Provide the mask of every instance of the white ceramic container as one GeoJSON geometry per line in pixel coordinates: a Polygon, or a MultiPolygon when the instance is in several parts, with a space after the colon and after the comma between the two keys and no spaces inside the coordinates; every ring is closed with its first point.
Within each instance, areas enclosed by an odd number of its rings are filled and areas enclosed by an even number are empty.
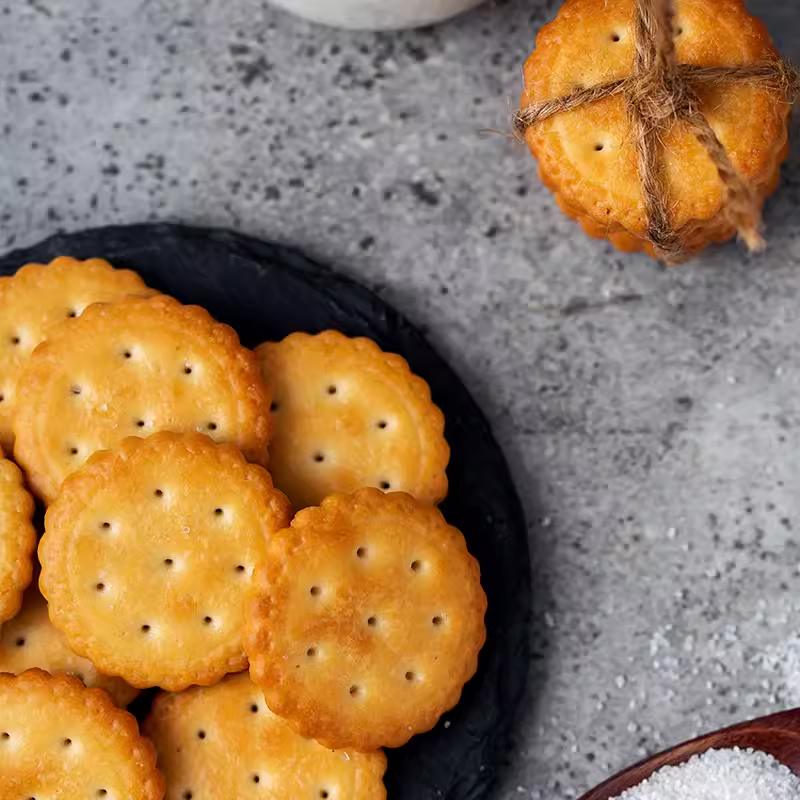
{"type": "Polygon", "coordinates": [[[333,26],[357,29],[383,30],[418,27],[432,24],[456,15],[480,4],[484,0],[272,0],[273,3],[299,15],[317,22],[333,26]]]}

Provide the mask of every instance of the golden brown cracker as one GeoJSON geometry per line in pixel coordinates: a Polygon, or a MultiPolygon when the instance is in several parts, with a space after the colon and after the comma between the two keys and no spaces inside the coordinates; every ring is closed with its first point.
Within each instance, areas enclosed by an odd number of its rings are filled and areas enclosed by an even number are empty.
{"type": "Polygon", "coordinates": [[[462,533],[447,524],[438,509],[420,504],[408,495],[365,489],[354,494],[329,496],[320,507],[302,510],[287,529],[271,539],[266,560],[258,572],[255,599],[248,605],[245,640],[253,680],[263,688],[268,705],[301,735],[313,738],[327,747],[365,750],[400,746],[417,733],[431,729],[442,714],[457,704],[463,685],[474,675],[485,634],[486,597],[481,587],[478,563],[468,552],[462,533]]]}
{"type": "Polygon", "coordinates": [[[23,591],[31,581],[33,566],[33,551],[36,545],[36,534],[32,521],[34,506],[33,499],[24,487],[22,474],[14,463],[4,458],[0,448],[0,624],[14,616],[20,608],[23,591]]]}
{"type": "Polygon", "coordinates": [[[108,800],[163,800],[164,781],[157,769],[154,749],[151,743],[140,735],[136,721],[130,714],[115,707],[108,695],[100,689],[87,689],[75,678],[62,675],[54,677],[41,670],[30,670],[19,676],[0,674],[0,797],[9,800],[32,800],[36,798],[57,798],[65,800],[104,798],[108,800]]]}
{"type": "Polygon", "coordinates": [[[270,449],[270,469],[277,487],[286,493],[296,509],[317,504],[325,497],[336,492],[351,492],[366,486],[409,493],[424,503],[437,503],[447,495],[446,468],[451,454],[444,436],[444,416],[433,403],[427,383],[411,373],[407,362],[398,355],[383,352],[372,340],[347,337],[333,330],[314,336],[296,333],[277,343],[264,343],[256,351],[273,394],[272,413],[275,429],[270,449]]]}
{"type": "Polygon", "coordinates": [[[146,439],[124,439],[118,452],[99,452],[64,482],[61,492],[46,514],[44,535],[39,550],[42,572],[40,583],[54,625],[65,633],[69,647],[95,664],[105,674],[119,676],[138,688],[157,686],[176,692],[192,684],[211,684],[248,666],[241,644],[245,598],[250,595],[255,564],[265,561],[268,538],[288,522],[289,504],[262,467],[249,464],[233,446],[216,444],[205,435],[161,432],[146,439]]]}
{"type": "Polygon", "coordinates": [[[13,424],[14,410],[17,399],[17,381],[33,350],[45,339],[52,328],[66,319],[79,316],[88,305],[97,302],[114,302],[131,295],[148,296],[154,294],[134,271],[118,270],[102,259],[77,260],[69,257],[58,257],[49,264],[28,264],[19,269],[14,276],[0,277],[0,442],[9,452],[13,444],[13,424]]]}
{"type": "Polygon", "coordinates": [[[386,759],[383,753],[364,754],[353,751],[330,751],[314,741],[300,737],[266,706],[261,690],[244,673],[226,677],[221,683],[209,688],[196,687],[178,694],[162,694],[157,697],[143,730],[156,746],[159,766],[166,779],[166,800],[237,800],[250,796],[289,800],[385,800],[386,794],[382,779],[386,768],[386,759]]]}
{"type": "MultiPolygon", "coordinates": [[[[623,97],[615,96],[557,114],[528,128],[525,139],[538,162],[541,179],[556,195],[561,210],[580,221],[587,233],[596,238],[607,238],[622,251],[646,250],[653,256],[652,246],[644,240],[646,220],[632,121],[623,97]]],[[[535,51],[525,64],[522,107],[565,95],[579,87],[590,88],[631,75],[634,62],[634,0],[566,0],[555,20],[540,30],[535,51]]],[[[700,92],[701,108],[739,173],[753,184],[760,196],[774,192],[780,167],[787,154],[789,105],[775,93],[746,81],[717,87],[703,87],[700,92]]],[[[663,145],[664,180],[673,230],[683,229],[688,251],[731,237],[736,230],[723,206],[726,194],[714,162],[684,122],[676,122],[660,138],[663,145]]],[[[749,14],[740,0],[679,0],[674,25],[678,62],[706,66],[743,65],[776,58],[777,54],[763,23],[749,14]]]]}
{"type": "Polygon", "coordinates": [[[17,409],[15,424],[15,456],[28,475],[32,488],[49,503],[55,496],[61,481],[96,451],[117,446],[123,438],[133,435],[145,436],[160,430],[203,431],[217,441],[233,443],[251,460],[264,462],[269,431],[269,395],[253,353],[242,347],[232,328],[214,321],[206,311],[196,306],[185,306],[165,295],[146,300],[130,299],[114,304],[95,304],[77,318],[60,324],[33,354],[18,383],[26,402],[17,409]]]}
{"type": "Polygon", "coordinates": [[[37,585],[33,582],[25,592],[22,607],[18,614],[0,627],[0,672],[18,674],[33,668],[39,668],[51,674],[70,674],[79,678],[87,687],[105,689],[119,707],[125,707],[138,695],[138,691],[120,679],[106,676],[99,672],[90,661],[77,655],[69,648],[63,635],[49,620],[47,603],[40,593],[37,585]]]}

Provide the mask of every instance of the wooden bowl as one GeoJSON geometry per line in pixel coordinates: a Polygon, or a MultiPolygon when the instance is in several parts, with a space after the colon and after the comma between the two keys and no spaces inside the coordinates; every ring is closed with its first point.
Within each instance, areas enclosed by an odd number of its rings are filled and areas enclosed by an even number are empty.
{"type": "Polygon", "coordinates": [[[652,757],[614,776],[583,796],[580,800],[609,800],[638,785],[650,777],[662,767],[683,764],[692,757],[713,749],[741,748],[761,751],[770,755],[800,776],[800,708],[747,722],[700,737],[652,757]]]}

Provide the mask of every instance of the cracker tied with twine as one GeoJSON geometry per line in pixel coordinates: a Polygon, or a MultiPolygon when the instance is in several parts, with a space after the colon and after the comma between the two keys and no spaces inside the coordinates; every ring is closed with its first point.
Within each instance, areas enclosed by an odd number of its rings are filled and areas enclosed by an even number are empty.
{"type": "Polygon", "coordinates": [[[702,110],[700,93],[703,89],[739,83],[755,85],[793,104],[800,93],[800,73],[780,57],[749,64],[729,66],[702,66],[678,63],[673,22],[675,14],[675,0],[636,0],[633,25],[635,50],[633,72],[629,76],[590,87],[582,87],[562,96],[525,105],[514,116],[514,133],[523,139],[530,128],[553,116],[615,96],[624,97],[635,141],[637,163],[646,219],[644,237],[651,245],[658,258],[671,265],[685,261],[693,252],[687,241],[687,231],[670,223],[670,199],[665,182],[663,134],[677,121],[684,122],[711,158],[725,190],[723,213],[752,252],[763,248],[761,213],[763,197],[750,182],[741,175],[702,110]]]}

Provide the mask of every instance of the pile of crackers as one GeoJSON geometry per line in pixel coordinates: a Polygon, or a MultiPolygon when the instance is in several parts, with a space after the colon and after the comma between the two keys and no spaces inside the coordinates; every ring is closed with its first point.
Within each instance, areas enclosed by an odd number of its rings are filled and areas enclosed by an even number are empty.
{"type": "Polygon", "coordinates": [[[485,635],[486,600],[477,564],[459,531],[447,523],[435,505],[446,496],[449,455],[442,412],[433,404],[428,386],[401,357],[383,352],[375,343],[329,331],[243,348],[235,331],[207,314],[148,288],[135,272],[115,269],[99,258],[81,262],[64,256],[47,265],[29,264],[0,282],[0,539],[0,798],[232,800],[247,797],[328,800],[384,799],[385,747],[397,747],[430,728],[458,701],[464,684],[474,675],[485,635]],[[141,729],[125,708],[142,689],[161,688],[141,729]],[[43,533],[34,525],[35,497],[46,507],[43,533]]]}

